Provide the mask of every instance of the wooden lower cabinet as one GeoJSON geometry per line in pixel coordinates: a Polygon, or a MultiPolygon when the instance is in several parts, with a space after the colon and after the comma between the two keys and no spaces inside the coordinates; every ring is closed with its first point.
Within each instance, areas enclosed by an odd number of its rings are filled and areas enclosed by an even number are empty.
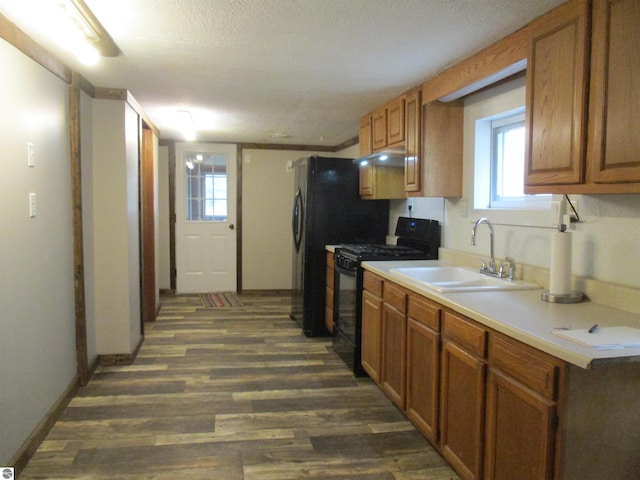
{"type": "Polygon", "coordinates": [[[381,379],[382,388],[390,399],[401,409],[405,409],[406,391],[406,359],[407,337],[407,292],[402,288],[390,282],[385,281],[383,289],[382,336],[382,356],[381,379]]]}
{"type": "Polygon", "coordinates": [[[553,474],[556,404],[496,369],[490,368],[487,385],[486,440],[486,455],[485,480],[552,480],[553,474]]]}
{"type": "Polygon", "coordinates": [[[440,443],[442,454],[464,480],[482,479],[483,463],[484,419],[486,372],[486,365],[485,361],[467,352],[453,342],[444,340],[442,350],[442,369],[440,425],[441,439],[440,443]]]}
{"type": "Polygon", "coordinates": [[[432,443],[436,444],[438,440],[439,386],[440,376],[440,316],[441,310],[438,305],[414,294],[410,294],[408,304],[407,338],[406,411],[407,416],[414,424],[432,443]]]}
{"type": "Polygon", "coordinates": [[[395,405],[403,410],[405,406],[406,358],[406,341],[407,323],[406,314],[385,302],[383,305],[382,324],[382,388],[395,405]]]}
{"type": "Polygon", "coordinates": [[[361,346],[361,364],[366,373],[378,384],[380,384],[381,341],[380,337],[382,326],[382,299],[368,290],[364,290],[362,301],[362,323],[361,346]]]}
{"type": "Polygon", "coordinates": [[[562,461],[559,446],[561,435],[559,414],[566,406],[564,396],[567,367],[563,361],[487,327],[431,300],[369,272],[365,272],[363,299],[362,338],[362,366],[395,405],[402,409],[408,418],[440,452],[463,480],[559,480],[562,461]]]}
{"type": "Polygon", "coordinates": [[[526,480],[550,480],[554,478],[555,456],[555,441],[557,433],[557,403],[559,378],[563,377],[563,363],[553,357],[495,332],[489,339],[489,363],[490,367],[487,386],[485,479],[504,480],[515,478],[526,480]]]}
{"type": "Polygon", "coordinates": [[[327,252],[326,259],[327,268],[326,269],[326,280],[325,313],[325,325],[329,334],[333,335],[334,331],[334,312],[333,308],[334,302],[334,256],[332,252],[327,252]]]}

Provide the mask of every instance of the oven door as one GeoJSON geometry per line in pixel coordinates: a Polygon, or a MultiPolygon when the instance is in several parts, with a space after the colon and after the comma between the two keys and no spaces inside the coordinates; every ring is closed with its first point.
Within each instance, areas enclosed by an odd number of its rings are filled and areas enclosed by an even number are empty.
{"type": "Polygon", "coordinates": [[[354,269],[344,268],[335,263],[334,271],[334,326],[333,349],[357,376],[364,375],[360,363],[360,346],[359,336],[360,332],[359,319],[361,304],[362,275],[359,267],[354,266],[354,269]]]}

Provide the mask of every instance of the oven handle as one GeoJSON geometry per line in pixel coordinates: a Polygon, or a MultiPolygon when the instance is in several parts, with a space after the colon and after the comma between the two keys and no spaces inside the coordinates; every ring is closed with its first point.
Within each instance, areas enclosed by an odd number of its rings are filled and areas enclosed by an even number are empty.
{"type": "Polygon", "coordinates": [[[339,273],[352,277],[356,277],[357,271],[358,270],[352,270],[346,269],[340,266],[336,263],[334,265],[334,270],[338,273],[339,273]]]}

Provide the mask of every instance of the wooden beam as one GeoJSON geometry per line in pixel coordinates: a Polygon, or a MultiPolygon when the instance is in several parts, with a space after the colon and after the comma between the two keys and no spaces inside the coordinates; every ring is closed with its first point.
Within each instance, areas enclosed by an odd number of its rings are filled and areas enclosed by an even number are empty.
{"type": "Polygon", "coordinates": [[[84,265],[83,215],[82,202],[81,142],[80,121],[80,90],[74,82],[69,88],[70,116],[70,159],[71,181],[73,240],[73,259],[75,306],[76,344],[77,372],[80,385],[86,385],[89,380],[88,351],[86,309],[84,265]]]}
{"type": "Polygon", "coordinates": [[[467,59],[462,61],[424,82],[422,88],[422,104],[424,105],[481,80],[510,66],[527,58],[528,50],[528,28],[526,27],[504,38],[467,59]]]}
{"type": "Polygon", "coordinates": [[[68,84],[72,84],[72,73],[70,69],[50,53],[39,45],[30,37],[0,13],[0,37],[12,45],[68,84]]]}

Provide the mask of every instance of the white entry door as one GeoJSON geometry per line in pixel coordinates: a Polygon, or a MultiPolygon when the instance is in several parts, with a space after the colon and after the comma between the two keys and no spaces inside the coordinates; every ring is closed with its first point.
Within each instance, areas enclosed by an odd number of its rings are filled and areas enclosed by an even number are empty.
{"type": "Polygon", "coordinates": [[[237,281],[236,244],[236,176],[237,156],[236,145],[220,144],[178,143],[176,147],[176,285],[178,293],[192,293],[236,291],[237,281]]]}

